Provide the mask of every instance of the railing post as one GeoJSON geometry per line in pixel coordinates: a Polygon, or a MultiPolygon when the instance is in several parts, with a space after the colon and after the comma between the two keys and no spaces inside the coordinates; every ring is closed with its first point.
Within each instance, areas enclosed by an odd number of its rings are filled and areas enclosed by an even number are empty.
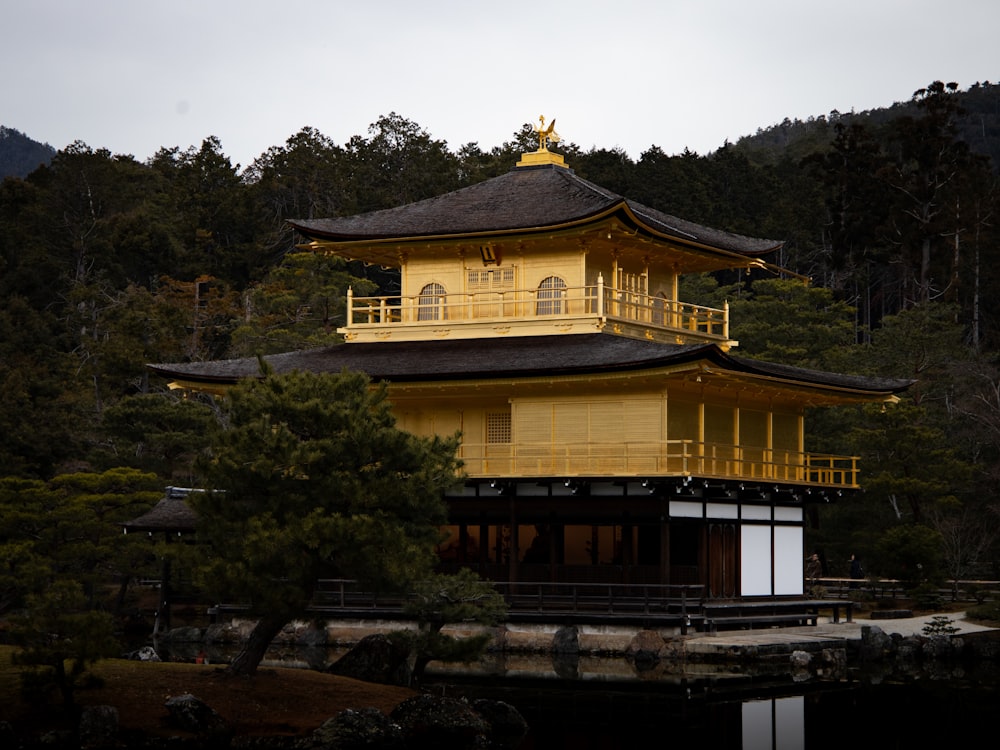
{"type": "Polygon", "coordinates": [[[599,272],[597,280],[597,316],[602,319],[604,318],[604,286],[603,275],[599,272]]]}
{"type": "Polygon", "coordinates": [[[727,339],[729,338],[729,304],[727,299],[723,305],[723,337],[727,339]]]}
{"type": "Polygon", "coordinates": [[[350,285],[347,290],[347,307],[346,324],[349,329],[353,321],[353,289],[350,285]]]}

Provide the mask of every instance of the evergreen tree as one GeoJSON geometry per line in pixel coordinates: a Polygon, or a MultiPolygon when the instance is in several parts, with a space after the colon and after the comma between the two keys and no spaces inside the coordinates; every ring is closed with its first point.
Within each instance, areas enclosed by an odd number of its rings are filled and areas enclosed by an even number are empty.
{"type": "Polygon", "coordinates": [[[219,599],[243,602],[259,620],[243,649],[227,670],[233,674],[253,674],[275,634],[291,619],[305,616],[320,577],[350,576],[375,589],[400,589],[428,574],[445,517],[443,491],[459,480],[456,460],[457,438],[420,438],[396,428],[384,385],[375,386],[357,372],[329,375],[294,372],[248,380],[231,389],[221,406],[226,419],[212,441],[211,455],[200,466],[207,492],[193,493],[188,500],[198,516],[198,538],[207,554],[199,569],[204,583],[219,599]]]}
{"type": "Polygon", "coordinates": [[[346,323],[347,289],[351,288],[357,297],[372,296],[377,290],[373,282],[355,277],[349,271],[350,265],[339,257],[309,252],[289,253],[261,282],[244,294],[245,317],[233,332],[232,356],[249,356],[298,350],[341,342],[336,329],[346,323]]]}
{"type": "Polygon", "coordinates": [[[436,574],[417,581],[403,610],[417,622],[417,631],[397,631],[392,634],[393,639],[403,644],[410,650],[413,661],[411,676],[416,682],[421,679],[429,661],[460,662],[470,663],[481,656],[493,635],[487,630],[473,636],[457,637],[441,633],[444,625],[477,623],[492,626],[503,619],[507,611],[506,602],[490,583],[480,580],[472,570],[462,567],[454,575],[436,574]]]}
{"type": "Polygon", "coordinates": [[[919,117],[902,116],[893,122],[891,132],[893,147],[892,159],[882,173],[895,198],[887,234],[888,240],[898,246],[906,268],[910,271],[903,279],[907,305],[925,303],[945,295],[956,269],[954,255],[946,245],[946,237],[959,229],[954,222],[963,182],[975,159],[964,142],[957,140],[955,118],[961,111],[957,84],[936,82],[914,93],[913,101],[920,113],[919,117]]]}
{"type": "Polygon", "coordinates": [[[752,283],[750,294],[733,301],[729,309],[732,320],[731,335],[740,342],[739,353],[768,361],[820,369],[824,367],[824,360],[830,352],[853,343],[855,334],[854,323],[854,309],[847,304],[836,300],[830,289],[808,285],[800,280],[778,279],[760,279],[752,283]]]}

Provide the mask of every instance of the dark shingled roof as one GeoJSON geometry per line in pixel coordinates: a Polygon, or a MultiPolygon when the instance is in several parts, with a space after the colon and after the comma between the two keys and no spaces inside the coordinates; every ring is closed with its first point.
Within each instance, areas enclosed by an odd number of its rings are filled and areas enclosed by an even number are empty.
{"type": "Polygon", "coordinates": [[[196,516],[186,503],[186,498],[193,490],[185,488],[168,487],[164,497],[148,512],[134,519],[123,524],[126,531],[171,532],[191,532],[195,531],[196,516]]]}
{"type": "Polygon", "coordinates": [[[615,213],[624,225],[644,232],[749,256],[757,256],[778,249],[783,243],[776,240],[751,238],[706,227],[661,212],[625,198],[577,176],[571,169],[553,165],[516,168],[505,174],[459,190],[404,206],[347,217],[310,220],[288,220],[291,226],[309,239],[346,242],[368,240],[491,235],[499,233],[536,231],[540,229],[585,223],[597,216],[615,213]]]}
{"type": "MultiPolygon", "coordinates": [[[[335,373],[344,369],[363,372],[376,381],[415,382],[493,378],[512,378],[635,371],[699,361],[724,369],[787,381],[803,382],[817,386],[867,391],[889,395],[903,391],[913,382],[909,380],[872,378],[817,371],[730,355],[713,344],[674,345],[598,333],[590,334],[423,341],[353,343],[267,356],[263,358],[276,373],[299,371],[335,373]]],[[[151,364],[149,369],[166,377],[205,383],[231,383],[243,378],[261,375],[256,357],[204,362],[151,364]]]]}

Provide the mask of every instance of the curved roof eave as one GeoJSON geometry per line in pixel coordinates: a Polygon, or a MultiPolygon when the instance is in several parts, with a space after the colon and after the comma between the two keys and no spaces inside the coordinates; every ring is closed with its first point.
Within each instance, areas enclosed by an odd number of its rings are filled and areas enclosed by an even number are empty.
{"type": "Polygon", "coordinates": [[[346,250],[357,248],[370,249],[374,246],[390,244],[394,246],[440,242],[470,241],[503,237],[522,237],[539,234],[577,230],[619,215],[624,215],[636,230],[663,241],[682,245],[703,252],[713,254],[737,263],[744,263],[762,255],[778,250],[784,243],[775,241],[765,248],[752,253],[729,250],[708,244],[694,235],[679,229],[674,229],[673,233],[665,231],[643,220],[643,214],[636,211],[632,203],[623,200],[602,210],[567,221],[538,226],[530,226],[497,230],[481,230],[462,232],[389,236],[371,236],[363,238],[313,230],[291,221],[291,226],[315,243],[346,250]]]}
{"type": "MultiPolygon", "coordinates": [[[[706,368],[716,367],[724,375],[833,393],[852,394],[865,400],[883,400],[908,389],[914,381],[908,380],[869,378],[774,364],[732,355],[713,344],[672,345],[595,333],[503,339],[359,343],[344,344],[263,357],[275,373],[294,371],[337,372],[348,369],[364,372],[374,379],[402,383],[455,381],[482,378],[522,378],[632,372],[703,362],[706,368]]],[[[146,365],[154,373],[175,380],[181,386],[219,391],[245,377],[261,377],[260,365],[256,357],[197,363],[170,363],[146,365]]]]}
{"type": "Polygon", "coordinates": [[[746,236],[694,223],[635,202],[579,177],[568,168],[536,167],[518,167],[505,174],[455,191],[401,206],[343,217],[323,219],[287,219],[286,223],[304,236],[335,251],[356,247],[370,249],[374,246],[469,240],[530,235],[577,229],[617,213],[650,238],[689,245],[702,251],[734,253],[737,258],[760,256],[780,248],[783,242],[746,236]]]}

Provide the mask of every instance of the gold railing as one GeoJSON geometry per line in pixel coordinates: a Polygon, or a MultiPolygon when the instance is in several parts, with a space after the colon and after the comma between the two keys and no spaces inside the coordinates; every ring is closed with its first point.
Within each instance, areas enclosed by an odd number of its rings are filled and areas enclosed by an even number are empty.
{"type": "Polygon", "coordinates": [[[856,488],[858,484],[857,457],[820,454],[680,440],[653,443],[641,442],[534,444],[485,444],[463,443],[458,451],[466,472],[471,478],[609,476],[664,477],[681,476],[790,483],[829,487],[856,488]]]}
{"type": "Polygon", "coordinates": [[[729,332],[728,307],[717,309],[609,287],[600,281],[595,285],[554,289],[521,289],[460,294],[356,297],[348,290],[347,330],[369,327],[456,324],[473,322],[592,317],[621,320],[727,339],[729,332]]]}

